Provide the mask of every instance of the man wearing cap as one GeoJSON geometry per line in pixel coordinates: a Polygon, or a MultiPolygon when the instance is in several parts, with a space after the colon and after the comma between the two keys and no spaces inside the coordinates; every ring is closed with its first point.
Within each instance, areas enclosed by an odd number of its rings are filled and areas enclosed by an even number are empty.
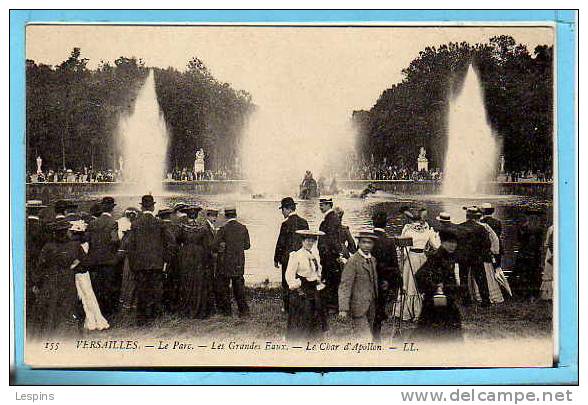
{"type": "Polygon", "coordinates": [[[87,259],[87,264],[91,267],[90,272],[92,284],[100,307],[103,315],[107,320],[111,321],[114,314],[117,309],[119,300],[120,288],[122,280],[122,269],[118,265],[119,257],[117,252],[119,247],[118,224],[112,216],[112,212],[116,204],[113,198],[108,196],[103,198],[100,204],[102,213],[98,218],[90,223],[87,228],[89,247],[87,259]]]}
{"type": "Polygon", "coordinates": [[[371,254],[377,235],[370,231],[362,231],[358,236],[358,250],[345,265],[342,274],[338,293],[339,305],[339,316],[344,319],[351,315],[354,333],[357,337],[365,339],[373,339],[376,316],[376,303],[378,295],[378,280],[376,268],[376,261],[371,254]]]}
{"type": "MultiPolygon", "coordinates": [[[[459,266],[459,275],[462,286],[467,286],[468,275],[471,275],[478,286],[482,302],[482,306],[489,306],[490,302],[488,284],[484,266],[484,262],[491,262],[490,251],[491,243],[487,232],[484,226],[478,223],[481,213],[479,209],[475,206],[465,207],[466,212],[466,221],[458,225],[457,229],[460,236],[460,242],[456,253],[459,266]]],[[[471,294],[467,292],[464,298],[464,304],[469,305],[472,300],[471,294]]]]}
{"type": "Polygon", "coordinates": [[[378,238],[374,240],[374,246],[371,253],[376,260],[376,268],[378,279],[378,294],[375,323],[374,324],[374,336],[375,340],[379,340],[382,323],[386,318],[386,314],[385,309],[388,298],[395,300],[399,288],[402,284],[402,275],[399,269],[399,265],[396,245],[393,239],[387,237],[385,229],[387,221],[387,215],[385,211],[380,211],[373,214],[372,218],[374,229],[374,233],[378,238]]]}
{"type": "Polygon", "coordinates": [[[281,225],[280,230],[275,249],[274,258],[274,266],[277,268],[281,266],[282,278],[282,288],[283,310],[288,314],[288,309],[289,293],[285,275],[287,270],[290,253],[299,250],[302,246],[302,238],[296,231],[309,229],[308,222],[296,214],[296,204],[292,197],[287,197],[282,199],[280,207],[284,220],[281,225]]]}
{"type": "Polygon", "coordinates": [[[338,304],[338,291],[341,275],[341,267],[344,262],[342,258],[343,245],[340,239],[341,222],[338,216],[333,209],[333,202],[332,198],[320,198],[319,203],[319,208],[325,216],[318,229],[326,235],[319,236],[318,245],[318,249],[323,271],[322,275],[323,281],[326,286],[323,292],[324,299],[323,301],[328,311],[332,313],[336,313],[338,304]]]}
{"type": "Polygon", "coordinates": [[[236,208],[230,207],[225,209],[225,217],[227,221],[219,230],[215,238],[214,245],[214,250],[218,252],[218,263],[215,276],[217,307],[224,316],[231,316],[231,308],[230,289],[232,286],[232,292],[237,304],[240,317],[245,317],[249,315],[249,310],[245,295],[244,277],[245,257],[244,251],[250,249],[250,238],[247,228],[237,220],[237,215],[236,208]]]}

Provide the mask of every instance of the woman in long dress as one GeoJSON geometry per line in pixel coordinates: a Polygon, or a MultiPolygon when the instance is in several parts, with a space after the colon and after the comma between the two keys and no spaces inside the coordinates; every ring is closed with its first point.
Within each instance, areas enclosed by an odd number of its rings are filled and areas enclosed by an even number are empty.
{"type": "Polygon", "coordinates": [[[299,250],[290,253],[285,277],[289,288],[289,301],[286,339],[293,342],[318,339],[327,328],[326,320],[321,306],[319,290],[324,286],[321,282],[321,267],[319,259],[313,254],[312,249],[318,238],[324,232],[307,230],[300,230],[295,232],[303,237],[302,246],[299,250]]]}
{"type": "Polygon", "coordinates": [[[414,216],[411,222],[405,225],[401,234],[401,238],[412,238],[412,246],[409,248],[407,256],[403,257],[402,264],[403,280],[402,293],[400,294],[394,310],[394,316],[406,320],[415,321],[419,318],[422,307],[422,295],[418,290],[415,283],[415,275],[427,259],[425,252],[429,249],[435,250],[439,248],[440,242],[437,232],[425,221],[418,216],[414,216]]]}
{"type": "Polygon", "coordinates": [[[542,281],[540,289],[540,296],[542,300],[552,300],[553,294],[553,228],[553,224],[548,228],[546,238],[544,244],[545,251],[544,270],[542,276],[542,281]]]}
{"type": "Polygon", "coordinates": [[[78,335],[81,324],[78,296],[76,285],[76,273],[85,271],[80,264],[85,254],[79,241],[71,240],[69,230],[71,226],[69,221],[61,220],[47,226],[53,235],[52,240],[46,243],[41,250],[37,264],[36,283],[39,287],[38,295],[39,325],[37,333],[40,337],[73,336],[78,335]]]}
{"type": "MultiPolygon", "coordinates": [[[[497,281],[495,275],[495,270],[494,257],[500,254],[500,242],[498,237],[492,228],[487,223],[477,222],[485,228],[489,236],[490,242],[490,254],[484,255],[489,258],[484,263],[485,274],[486,276],[489,293],[489,299],[491,303],[496,304],[504,302],[504,298],[500,286],[497,281]]],[[[471,296],[478,302],[482,302],[482,300],[477,284],[471,273],[469,274],[468,285],[471,296]]]]}
{"type": "Polygon", "coordinates": [[[207,231],[206,226],[198,217],[200,207],[192,207],[187,210],[188,220],[180,225],[177,241],[179,246],[177,259],[178,287],[178,314],[190,318],[205,318],[209,316],[211,311],[209,298],[212,287],[208,264],[206,258],[207,231]]]}

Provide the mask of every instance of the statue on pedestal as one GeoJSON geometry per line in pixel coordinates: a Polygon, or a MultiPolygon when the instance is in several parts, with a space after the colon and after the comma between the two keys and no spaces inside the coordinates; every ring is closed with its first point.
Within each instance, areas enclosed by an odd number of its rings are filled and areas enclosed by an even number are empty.
{"type": "Polygon", "coordinates": [[[123,166],[124,168],[123,163],[124,163],[122,155],[120,156],[119,157],[119,168],[120,172],[123,172],[124,171],[123,166]]]}
{"type": "Polygon", "coordinates": [[[41,165],[42,167],[42,159],[39,155],[36,159],[37,169],[37,174],[41,174],[42,172],[41,165]]]}
{"type": "Polygon", "coordinates": [[[194,164],[194,173],[196,173],[197,177],[200,178],[201,174],[205,172],[205,154],[202,148],[200,148],[196,153],[194,164]]]}
{"type": "Polygon", "coordinates": [[[500,172],[501,174],[505,172],[505,159],[504,155],[501,155],[500,158],[500,172]]]}
{"type": "Polygon", "coordinates": [[[428,160],[426,157],[426,151],[424,147],[421,147],[420,150],[419,155],[417,159],[417,171],[428,171],[428,160]]]}

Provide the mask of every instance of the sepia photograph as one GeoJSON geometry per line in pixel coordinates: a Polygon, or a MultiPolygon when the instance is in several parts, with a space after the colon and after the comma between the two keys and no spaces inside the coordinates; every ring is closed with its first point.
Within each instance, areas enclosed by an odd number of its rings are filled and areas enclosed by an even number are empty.
{"type": "Polygon", "coordinates": [[[556,45],[555,27],[549,24],[392,25],[374,24],[209,25],[39,24],[25,26],[26,67],[26,234],[24,292],[25,364],[33,368],[264,367],[273,368],[552,367],[558,360],[557,316],[558,284],[556,45]]]}

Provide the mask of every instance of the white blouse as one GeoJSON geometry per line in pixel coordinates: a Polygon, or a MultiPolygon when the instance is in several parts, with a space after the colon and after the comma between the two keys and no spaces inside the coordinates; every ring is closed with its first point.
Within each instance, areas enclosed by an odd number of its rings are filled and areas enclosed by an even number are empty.
{"type": "Polygon", "coordinates": [[[290,289],[293,290],[300,287],[302,283],[297,275],[303,277],[309,281],[320,281],[322,268],[321,267],[319,259],[311,252],[307,250],[304,247],[296,251],[290,253],[287,269],[285,275],[286,281],[290,289]]]}
{"type": "Polygon", "coordinates": [[[434,250],[439,248],[441,244],[439,236],[437,232],[431,227],[426,223],[423,224],[419,223],[410,223],[405,225],[401,233],[401,237],[408,237],[412,238],[413,242],[413,247],[416,249],[422,249],[424,250],[428,242],[434,250]]]}

